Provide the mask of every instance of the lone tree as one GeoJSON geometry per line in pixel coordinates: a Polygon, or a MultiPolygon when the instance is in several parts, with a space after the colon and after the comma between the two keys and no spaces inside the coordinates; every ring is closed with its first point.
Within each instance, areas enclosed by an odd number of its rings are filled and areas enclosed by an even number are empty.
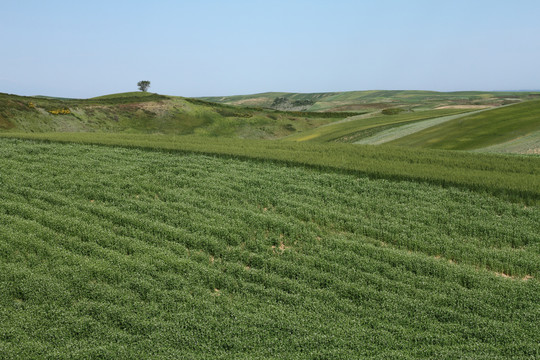
{"type": "Polygon", "coordinates": [[[150,86],[150,81],[145,80],[137,82],[137,85],[140,91],[146,92],[147,90],[150,86]]]}

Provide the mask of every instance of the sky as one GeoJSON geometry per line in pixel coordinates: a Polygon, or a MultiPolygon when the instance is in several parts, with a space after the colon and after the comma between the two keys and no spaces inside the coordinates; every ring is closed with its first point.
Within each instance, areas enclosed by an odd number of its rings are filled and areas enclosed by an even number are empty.
{"type": "Polygon", "coordinates": [[[515,90],[540,89],[540,0],[466,0],[330,0],[326,1],[308,0],[148,1],[129,0],[55,1],[3,0],[0,12],[0,92],[24,95],[40,95],[85,98],[126,91],[136,91],[138,80],[151,80],[150,91],[162,94],[194,97],[248,94],[271,91],[300,92],[318,92],[384,89],[453,91],[468,90],[515,90]]]}

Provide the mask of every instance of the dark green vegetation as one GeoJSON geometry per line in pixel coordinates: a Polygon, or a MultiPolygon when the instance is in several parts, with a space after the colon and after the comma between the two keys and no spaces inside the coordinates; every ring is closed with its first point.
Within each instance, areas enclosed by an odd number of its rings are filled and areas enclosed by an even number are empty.
{"type": "Polygon", "coordinates": [[[332,92],[324,93],[266,93],[247,95],[201,98],[209,101],[244,106],[274,107],[279,108],[280,105],[292,106],[295,102],[299,105],[303,103],[306,109],[310,111],[370,111],[398,107],[409,109],[431,109],[443,106],[498,106],[540,97],[540,93],[528,92],[448,92],[422,91],[400,91],[372,90],[370,91],[332,92]],[[280,99],[276,105],[276,99],[280,99]]]}
{"type": "Polygon", "coordinates": [[[285,97],[276,97],[270,106],[270,107],[274,109],[285,110],[295,109],[302,110],[308,109],[310,107],[315,103],[314,100],[307,99],[301,100],[292,100],[285,97]]]}
{"type": "Polygon", "coordinates": [[[429,148],[463,150],[472,150],[506,142],[540,130],[540,101],[535,100],[491,110],[449,121],[426,129],[388,143],[394,145],[416,146],[429,148]]]}
{"type": "Polygon", "coordinates": [[[331,143],[322,144],[318,143],[250,140],[217,138],[210,141],[206,137],[88,133],[7,134],[0,136],[31,139],[93,144],[115,145],[147,149],[169,150],[256,160],[278,162],[282,164],[298,165],[323,170],[329,170],[392,180],[410,180],[445,186],[454,186],[471,189],[528,203],[534,203],[540,201],[540,158],[466,153],[462,152],[384,146],[378,147],[374,146],[331,143]]]}
{"type": "MultiPolygon", "coordinates": [[[[406,181],[389,181],[274,163],[186,153],[0,139],[0,352],[3,358],[189,358],[194,359],[225,358],[350,359],[367,357],[390,358],[430,358],[519,359],[540,357],[540,266],[540,209],[470,190],[406,181]]],[[[378,159],[383,169],[393,163],[397,169],[407,163],[420,169],[428,166],[427,151],[393,153],[374,147],[224,140],[208,145],[207,151],[258,156],[265,153],[281,160],[323,156],[325,150],[350,148],[378,159]]],[[[459,175],[467,162],[478,182],[506,174],[527,184],[526,166],[538,194],[538,159],[431,151],[434,170],[442,161],[459,175]]],[[[161,146],[203,151],[201,138],[163,138],[161,146]]],[[[159,136],[136,135],[124,138],[124,145],[157,146],[159,136]]],[[[120,135],[73,134],[76,141],[120,142],[120,135]]],[[[342,161],[334,151],[335,166],[347,166],[346,151],[342,161]]]]}
{"type": "Polygon", "coordinates": [[[0,93],[0,131],[35,132],[55,131],[60,132],[108,132],[178,134],[195,134],[214,137],[262,138],[266,139],[277,138],[339,120],[351,115],[346,113],[326,113],[286,112],[257,108],[241,108],[194,99],[166,96],[148,93],[135,92],[131,93],[117,94],[88,99],[64,99],[41,97],[25,97],[0,93]]]}
{"type": "Polygon", "coordinates": [[[290,135],[284,140],[293,141],[335,142],[354,142],[385,130],[416,122],[441,117],[463,113],[467,111],[462,109],[447,109],[443,110],[432,110],[413,112],[394,112],[392,111],[388,114],[367,116],[363,115],[355,117],[351,117],[344,121],[333,123],[302,132],[290,135]]]}

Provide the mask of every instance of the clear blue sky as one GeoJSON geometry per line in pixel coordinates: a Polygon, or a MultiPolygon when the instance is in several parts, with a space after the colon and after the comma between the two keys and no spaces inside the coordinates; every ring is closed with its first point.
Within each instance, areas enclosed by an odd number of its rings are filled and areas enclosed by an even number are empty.
{"type": "Polygon", "coordinates": [[[25,95],[43,94],[52,96],[89,97],[111,93],[136,90],[137,80],[151,80],[151,91],[169,95],[192,96],[245,94],[269,91],[313,92],[379,89],[422,89],[438,91],[540,89],[540,0],[534,0],[414,0],[242,1],[238,0],[220,1],[114,1],[49,1],[2,1],[0,28],[0,91],[25,95]]]}

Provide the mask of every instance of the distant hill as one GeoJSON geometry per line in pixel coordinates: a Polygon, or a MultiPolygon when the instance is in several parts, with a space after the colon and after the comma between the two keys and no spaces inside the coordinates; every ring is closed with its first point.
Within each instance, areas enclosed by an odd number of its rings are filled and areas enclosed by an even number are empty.
{"type": "Polygon", "coordinates": [[[203,97],[202,100],[233,105],[248,106],[255,106],[279,109],[294,107],[295,102],[305,111],[371,111],[394,107],[410,109],[433,109],[441,107],[464,107],[468,106],[485,107],[492,107],[528,100],[540,96],[539,92],[447,92],[404,90],[372,90],[370,91],[332,92],[318,93],[296,93],[274,92],[246,95],[215,97],[203,97]],[[286,101],[278,101],[282,98],[286,101]]]}
{"type": "Polygon", "coordinates": [[[178,135],[195,134],[209,136],[273,139],[278,138],[340,120],[352,114],[344,113],[323,113],[283,112],[259,108],[236,107],[224,104],[210,103],[202,100],[138,92],[114,94],[87,99],[52,98],[43,96],[27,97],[0,93],[0,131],[21,132],[110,132],[174,134],[178,135]]]}

